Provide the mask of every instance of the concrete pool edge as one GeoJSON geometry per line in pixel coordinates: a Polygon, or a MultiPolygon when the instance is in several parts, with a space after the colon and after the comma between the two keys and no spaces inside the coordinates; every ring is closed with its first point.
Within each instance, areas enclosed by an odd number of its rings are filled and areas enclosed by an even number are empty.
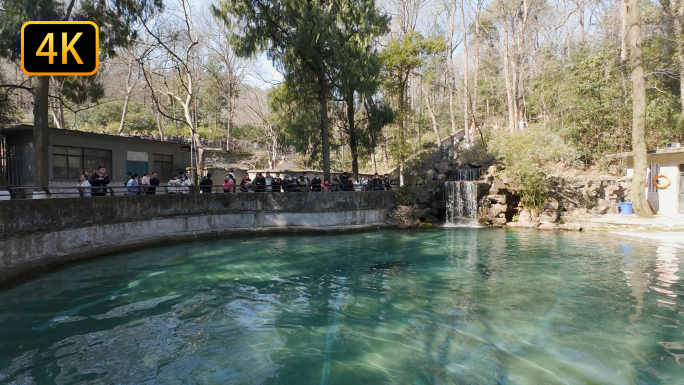
{"type": "Polygon", "coordinates": [[[371,209],[316,213],[260,212],[250,213],[216,214],[157,218],[141,221],[96,225],[29,234],[23,236],[0,239],[0,291],[49,272],[56,267],[93,258],[100,257],[137,248],[184,242],[188,240],[204,240],[244,234],[265,234],[342,232],[365,231],[388,227],[384,222],[390,209],[371,209]]]}

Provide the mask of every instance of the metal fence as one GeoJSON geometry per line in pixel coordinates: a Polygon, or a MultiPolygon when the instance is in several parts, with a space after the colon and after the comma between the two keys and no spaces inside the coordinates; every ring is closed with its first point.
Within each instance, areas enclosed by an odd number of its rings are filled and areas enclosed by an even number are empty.
{"type": "Polygon", "coordinates": [[[23,183],[22,172],[22,159],[15,157],[0,157],[0,172],[7,181],[9,185],[20,185],[23,183]]]}
{"type": "Polygon", "coordinates": [[[136,186],[132,187],[124,186],[92,187],[75,187],[53,186],[49,187],[12,185],[5,188],[0,188],[0,193],[6,190],[9,194],[0,194],[0,199],[5,195],[12,199],[33,199],[37,197],[62,198],[79,197],[118,196],[188,194],[230,194],[263,193],[340,192],[351,192],[396,190],[397,186],[393,185],[384,185],[376,186],[357,184],[351,186],[331,185],[329,189],[308,185],[267,186],[261,185],[248,184],[227,186],[218,185],[212,186],[201,186],[193,185],[189,186],[163,185],[154,187],[144,186],[136,186]]]}

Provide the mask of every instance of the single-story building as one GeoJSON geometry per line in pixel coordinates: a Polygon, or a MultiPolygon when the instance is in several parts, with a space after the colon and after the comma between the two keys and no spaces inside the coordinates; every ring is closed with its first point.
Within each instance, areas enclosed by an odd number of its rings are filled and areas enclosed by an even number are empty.
{"type": "MultiPolygon", "coordinates": [[[[48,153],[50,186],[72,186],[77,182],[81,174],[91,175],[98,166],[105,166],[112,182],[125,182],[127,172],[142,174],[157,171],[162,184],[168,183],[174,173],[191,168],[191,145],[184,143],[147,139],[136,137],[96,133],[72,130],[50,128],[48,153]]],[[[34,174],[33,125],[19,125],[10,128],[0,129],[0,170],[11,185],[34,186],[34,174]]],[[[221,183],[228,169],[233,171],[241,176],[247,170],[237,165],[240,160],[253,154],[245,152],[231,152],[215,149],[207,149],[204,153],[205,164],[215,183],[221,183]]]]}
{"type": "MultiPolygon", "coordinates": [[[[173,173],[191,166],[191,149],[190,145],[131,137],[52,128],[49,131],[49,146],[48,150],[49,166],[49,179],[51,187],[77,182],[81,174],[91,175],[100,166],[105,166],[113,182],[125,182],[127,172],[133,172],[141,175],[147,172],[157,171],[162,182],[167,182],[173,173]]],[[[21,125],[0,130],[0,138],[4,143],[5,154],[0,155],[6,158],[18,159],[21,165],[18,169],[21,174],[19,178],[15,177],[7,179],[21,180],[23,185],[31,186],[34,182],[34,170],[33,127],[29,125],[21,125]]]]}
{"type": "MultiPolygon", "coordinates": [[[[667,215],[677,215],[684,214],[684,148],[680,147],[679,143],[670,143],[666,149],[647,150],[647,171],[645,188],[649,202],[660,214],[667,215]],[[657,176],[662,176],[657,179],[654,184],[654,178],[657,176]]],[[[634,165],[633,154],[631,152],[617,154],[607,155],[608,158],[623,158],[627,160],[627,176],[632,178],[634,171],[634,165]]]]}

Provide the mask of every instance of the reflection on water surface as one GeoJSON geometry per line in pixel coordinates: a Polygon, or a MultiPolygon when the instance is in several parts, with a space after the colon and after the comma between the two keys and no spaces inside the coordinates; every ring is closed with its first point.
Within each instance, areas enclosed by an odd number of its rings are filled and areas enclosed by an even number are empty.
{"type": "Polygon", "coordinates": [[[72,266],[0,293],[0,383],[276,384],[556,384],[594,383],[609,384],[684,384],[684,287],[682,283],[682,250],[667,246],[613,239],[604,235],[480,229],[444,229],[418,232],[384,231],[341,235],[245,237],[148,249],[72,266]]]}

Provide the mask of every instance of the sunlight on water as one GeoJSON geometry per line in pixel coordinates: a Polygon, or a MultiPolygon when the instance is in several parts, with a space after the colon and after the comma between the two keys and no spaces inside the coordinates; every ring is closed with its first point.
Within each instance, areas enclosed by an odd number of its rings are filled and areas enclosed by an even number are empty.
{"type": "Polygon", "coordinates": [[[606,235],[462,228],[414,232],[388,230],[357,234],[242,237],[146,249],[72,266],[0,293],[0,384],[56,383],[273,384],[655,384],[684,384],[684,286],[682,282],[682,250],[670,246],[616,239],[606,235]]]}

